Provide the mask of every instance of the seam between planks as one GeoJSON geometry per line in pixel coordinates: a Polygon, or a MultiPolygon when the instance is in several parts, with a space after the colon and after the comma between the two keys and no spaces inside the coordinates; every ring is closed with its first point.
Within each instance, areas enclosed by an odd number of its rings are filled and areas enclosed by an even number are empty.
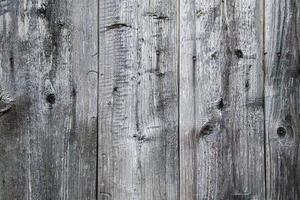
{"type": "Polygon", "coordinates": [[[265,42],[266,42],[265,38],[266,24],[265,26],[266,16],[265,6],[266,0],[262,0],[262,42],[262,49],[263,47],[262,54],[262,60],[263,78],[263,113],[264,125],[263,129],[264,135],[264,177],[265,185],[264,183],[265,189],[265,200],[267,200],[267,158],[267,144],[266,125],[266,114],[265,97],[266,91],[265,93],[266,87],[265,89],[266,83],[265,85],[266,77],[266,60],[265,62],[266,48],[265,50],[266,45],[265,42]]]}
{"type": "Polygon", "coordinates": [[[99,33],[100,13],[99,15],[100,4],[99,0],[97,0],[97,104],[96,108],[97,112],[97,123],[96,127],[97,135],[96,133],[97,138],[96,147],[96,172],[95,195],[95,199],[98,200],[98,191],[99,173],[99,91],[100,87],[99,83],[100,61],[100,31],[99,33]]]}
{"type": "Polygon", "coordinates": [[[177,133],[178,157],[178,197],[177,199],[181,200],[181,168],[180,149],[180,63],[181,59],[180,42],[181,41],[180,38],[180,0],[177,0],[177,84],[178,86],[177,91],[178,99],[177,108],[178,106],[177,115],[178,116],[177,129],[178,133],[177,133]]]}

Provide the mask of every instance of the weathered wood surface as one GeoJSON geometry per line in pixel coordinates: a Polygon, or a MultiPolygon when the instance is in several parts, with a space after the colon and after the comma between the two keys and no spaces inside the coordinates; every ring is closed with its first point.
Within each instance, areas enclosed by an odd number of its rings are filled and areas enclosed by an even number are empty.
{"type": "Polygon", "coordinates": [[[267,163],[266,167],[267,189],[267,199],[278,199],[282,200],[289,199],[295,200],[300,198],[300,177],[299,173],[300,167],[299,147],[300,121],[300,54],[299,48],[300,44],[299,40],[300,34],[300,2],[293,0],[274,0],[276,1],[266,0],[266,7],[266,76],[265,99],[266,123],[267,163]]]}
{"type": "Polygon", "coordinates": [[[300,1],[292,0],[216,0],[212,1],[196,0],[154,0],[150,1],[136,0],[0,0],[0,200],[14,200],[100,199],[105,200],[228,200],[246,200],[300,199],[299,168],[300,93],[299,20],[300,1]]]}
{"type": "Polygon", "coordinates": [[[105,199],[121,200],[125,199],[136,200],[152,200],[163,199],[174,200],[179,198],[178,191],[178,124],[177,63],[177,39],[176,35],[177,13],[177,2],[172,0],[159,0],[153,1],[133,0],[129,1],[123,0],[101,0],[99,8],[100,63],[99,72],[99,143],[98,198],[105,199]]]}
{"type": "Polygon", "coordinates": [[[10,111],[0,117],[0,199],[6,200],[19,199],[17,200],[31,199],[35,200],[46,199],[96,199],[96,177],[97,109],[97,73],[93,72],[97,70],[97,7],[97,0],[62,0],[58,1],[26,0],[1,0],[0,5],[0,52],[1,64],[0,73],[1,87],[15,99],[14,104],[10,111]]]}
{"type": "Polygon", "coordinates": [[[262,1],[256,0],[209,1],[197,0],[193,1],[181,0],[180,5],[180,114],[180,196],[182,200],[219,199],[265,199],[264,144],[263,84],[262,58],[263,52],[262,40],[263,36],[263,6],[262,1]]]}

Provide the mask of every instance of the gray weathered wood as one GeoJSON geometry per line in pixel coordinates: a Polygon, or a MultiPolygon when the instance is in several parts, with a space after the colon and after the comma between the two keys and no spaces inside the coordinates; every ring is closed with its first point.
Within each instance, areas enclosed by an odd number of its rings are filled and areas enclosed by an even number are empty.
{"type": "Polygon", "coordinates": [[[154,200],[163,199],[174,200],[179,198],[178,191],[178,127],[177,122],[178,118],[177,111],[178,106],[177,97],[177,39],[176,35],[177,13],[177,2],[172,0],[159,0],[153,1],[133,0],[129,1],[123,0],[100,0],[99,18],[100,24],[100,49],[99,88],[99,155],[98,189],[99,199],[122,200],[126,199],[135,200],[154,200]]]}
{"type": "Polygon", "coordinates": [[[26,0],[1,0],[0,5],[0,85],[15,99],[14,104],[10,111],[0,117],[0,199],[30,199],[34,200],[47,199],[96,199],[96,177],[97,109],[97,73],[93,72],[97,70],[97,16],[97,0],[62,0],[58,1],[26,0]]]}
{"type": "Polygon", "coordinates": [[[212,1],[198,0],[155,0],[151,1],[135,0],[0,0],[0,200],[38,200],[75,199],[128,200],[217,200],[221,199],[246,200],[300,199],[299,168],[300,92],[300,67],[299,32],[300,2],[293,0],[216,0],[212,1]]]}
{"type": "Polygon", "coordinates": [[[181,200],[202,199],[264,199],[265,195],[264,150],[264,125],[263,102],[262,39],[263,32],[262,23],[263,6],[260,0],[221,0],[211,1],[197,0],[193,1],[181,0],[180,7],[180,112],[180,194],[181,200]]]}
{"type": "Polygon", "coordinates": [[[266,167],[267,187],[267,199],[278,199],[282,200],[291,199],[295,200],[300,198],[300,186],[299,182],[300,178],[299,172],[300,168],[299,145],[300,123],[300,55],[299,47],[300,45],[299,39],[300,35],[300,2],[293,0],[266,0],[266,15],[265,19],[266,23],[266,80],[265,99],[266,121],[266,134],[267,152],[266,157],[267,163],[266,167]]]}

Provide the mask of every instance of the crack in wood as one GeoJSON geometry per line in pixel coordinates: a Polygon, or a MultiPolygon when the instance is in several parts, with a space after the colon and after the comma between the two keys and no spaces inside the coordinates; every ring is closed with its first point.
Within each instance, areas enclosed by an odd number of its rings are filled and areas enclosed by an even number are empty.
{"type": "Polygon", "coordinates": [[[106,26],[106,31],[117,29],[126,28],[131,28],[133,27],[125,23],[116,23],[106,26]]]}

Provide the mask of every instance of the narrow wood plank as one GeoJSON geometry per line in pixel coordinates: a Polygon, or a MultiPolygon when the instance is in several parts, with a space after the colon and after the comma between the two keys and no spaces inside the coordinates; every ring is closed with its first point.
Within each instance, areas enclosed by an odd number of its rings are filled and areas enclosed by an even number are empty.
{"type": "Polygon", "coordinates": [[[262,57],[262,20],[263,8],[262,1],[257,0],[217,0],[211,1],[197,0],[193,1],[181,0],[180,5],[180,128],[180,194],[181,200],[218,199],[265,199],[264,142],[263,84],[262,57]]]}
{"type": "Polygon", "coordinates": [[[46,0],[2,0],[0,4],[0,56],[1,60],[0,81],[1,87],[15,99],[13,108],[8,112],[0,117],[0,199],[30,199],[34,200],[47,199],[96,199],[96,150],[97,133],[96,129],[97,105],[97,75],[88,72],[97,70],[97,43],[97,0],[64,0],[58,1],[46,0]]]}
{"type": "Polygon", "coordinates": [[[100,16],[100,54],[99,85],[99,180],[98,194],[99,199],[121,200],[125,199],[136,200],[178,199],[178,134],[177,67],[177,45],[176,28],[177,8],[176,1],[170,0],[156,0],[152,1],[134,0],[101,0],[99,12],[100,16]]]}
{"type": "Polygon", "coordinates": [[[299,182],[300,178],[299,172],[300,168],[299,145],[300,125],[300,59],[299,55],[300,19],[300,2],[292,0],[274,0],[276,1],[266,0],[266,15],[265,19],[266,23],[266,73],[265,100],[267,144],[267,199],[300,199],[300,186],[299,182]]]}

